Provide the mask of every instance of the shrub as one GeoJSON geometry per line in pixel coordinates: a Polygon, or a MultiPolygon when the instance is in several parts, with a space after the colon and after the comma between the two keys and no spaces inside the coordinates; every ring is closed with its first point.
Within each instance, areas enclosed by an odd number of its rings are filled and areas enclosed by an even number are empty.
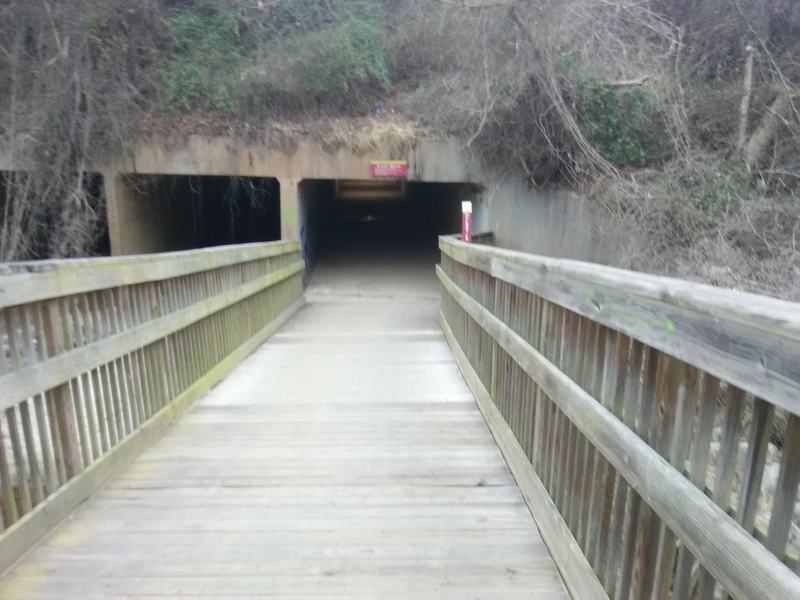
{"type": "Polygon", "coordinates": [[[300,78],[306,90],[319,93],[333,92],[337,91],[348,92],[361,87],[377,85],[385,89],[389,86],[389,76],[383,51],[383,29],[376,23],[356,18],[352,18],[338,27],[326,30],[320,46],[316,50],[316,60],[303,63],[300,72],[300,78]]]}
{"type": "Polygon", "coordinates": [[[174,46],[170,60],[161,77],[160,101],[162,108],[178,111],[192,111],[233,112],[235,104],[236,88],[244,59],[240,41],[237,14],[223,4],[206,0],[195,6],[188,6],[174,10],[168,19],[168,23],[174,46]]]}
{"type": "Polygon", "coordinates": [[[667,168],[656,177],[652,184],[652,192],[661,198],[676,200],[708,217],[714,219],[735,213],[752,195],[749,178],[743,166],[737,162],[717,160],[704,161],[699,156],[691,168],[673,166],[667,168]]]}
{"type": "Polygon", "coordinates": [[[724,161],[713,161],[704,169],[700,169],[694,174],[687,176],[684,184],[688,192],[687,200],[704,213],[710,216],[720,216],[730,214],[738,210],[751,196],[749,178],[744,168],[740,164],[724,161]]]}
{"type": "Polygon", "coordinates": [[[650,163],[664,159],[670,153],[667,148],[663,117],[647,88],[639,87],[619,89],[611,85],[600,83],[579,83],[576,89],[578,98],[581,129],[589,140],[607,160],[616,165],[642,167],[650,163]]]}
{"type": "MultiPolygon", "coordinates": [[[[296,108],[309,103],[356,111],[360,111],[370,106],[378,94],[389,88],[390,81],[384,44],[386,29],[383,14],[371,2],[372,11],[362,10],[366,4],[355,2],[348,6],[344,5],[333,13],[328,13],[332,20],[323,18],[315,11],[298,18],[295,29],[282,31],[260,51],[254,65],[245,72],[242,100],[252,111],[274,103],[296,108]]],[[[312,7],[317,6],[312,2],[305,2],[312,7]]]]}

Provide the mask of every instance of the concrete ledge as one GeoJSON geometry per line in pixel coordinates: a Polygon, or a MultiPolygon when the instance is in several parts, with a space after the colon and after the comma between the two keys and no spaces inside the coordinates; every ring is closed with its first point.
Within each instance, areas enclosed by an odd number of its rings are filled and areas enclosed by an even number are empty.
{"type": "Polygon", "coordinates": [[[234,138],[191,135],[180,143],[142,142],[135,146],[129,157],[123,157],[119,163],[104,169],[121,173],[156,175],[204,175],[283,178],[296,180],[309,179],[371,179],[370,160],[399,159],[409,162],[408,181],[447,182],[474,182],[474,170],[470,165],[471,161],[462,151],[460,143],[454,139],[419,139],[406,150],[397,149],[388,143],[380,144],[362,152],[357,152],[345,147],[332,149],[310,140],[301,140],[289,150],[271,147],[263,143],[248,143],[234,138]]]}

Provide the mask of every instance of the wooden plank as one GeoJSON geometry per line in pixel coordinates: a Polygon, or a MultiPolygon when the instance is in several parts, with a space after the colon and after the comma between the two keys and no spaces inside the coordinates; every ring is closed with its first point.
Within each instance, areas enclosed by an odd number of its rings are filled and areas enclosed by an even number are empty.
{"type": "Polygon", "coordinates": [[[18,423],[16,407],[11,407],[5,410],[6,424],[8,428],[12,452],[14,459],[16,485],[11,488],[13,494],[16,489],[17,502],[20,516],[30,512],[32,504],[30,489],[28,483],[28,466],[26,458],[23,452],[23,447],[18,423]]]}
{"type": "Polygon", "coordinates": [[[280,316],[266,326],[256,335],[246,341],[171,403],[164,407],[136,431],[88,468],[75,477],[44,502],[0,535],[0,573],[6,571],[18,561],[60,522],[109,479],[122,470],[144,450],[161,437],[166,430],[191,406],[192,402],[208,391],[247,356],[283,325],[305,302],[301,298],[284,311],[280,316]]]}
{"type": "MultiPolygon", "coordinates": [[[[37,505],[48,493],[48,466],[46,445],[40,443],[47,440],[40,437],[39,432],[42,426],[38,423],[35,429],[32,420],[37,419],[37,406],[41,406],[41,398],[36,397],[20,405],[27,450],[27,454],[31,461],[31,473],[35,490],[33,501],[37,505]],[[44,468],[44,474],[40,472],[38,455],[44,468]],[[33,415],[31,415],[31,405],[33,405],[33,415]],[[37,453],[37,444],[40,449],[37,453]]],[[[18,309],[22,335],[22,350],[25,356],[25,362],[35,361],[38,357],[35,346],[35,331],[31,317],[31,306],[25,306],[18,309]]]]}
{"type": "MultiPolygon", "coordinates": [[[[725,414],[717,460],[712,498],[722,509],[727,511],[731,504],[731,496],[736,475],[736,464],[738,456],[742,417],[744,410],[744,392],[736,387],[728,386],[726,395],[725,414]]],[[[699,580],[697,596],[698,600],[712,600],[716,594],[717,583],[709,572],[701,569],[699,580]]]]}
{"type": "Polygon", "coordinates": [[[449,238],[440,238],[440,248],[453,259],[488,273],[497,278],[533,292],[549,300],[637,339],[793,413],[800,413],[800,312],[795,304],[762,296],[592,264],[530,255],[482,246],[470,246],[449,238]]]}
{"type": "Polygon", "coordinates": [[[454,284],[441,268],[437,268],[437,273],[445,289],[476,322],[480,324],[547,393],[646,502],[729,592],[747,598],[777,598],[800,597],[800,578],[755,540],[719,507],[617,418],[493,315],[454,284]],[[716,532],[712,537],[706,534],[710,531],[716,532]]]}
{"type": "Polygon", "coordinates": [[[40,261],[29,263],[10,263],[0,264],[0,308],[104,289],[169,279],[232,265],[300,252],[300,242],[271,242],[166,253],[121,257],[40,261]]]}
{"type": "MultiPolygon", "coordinates": [[[[86,413],[86,397],[83,385],[85,377],[81,376],[71,380],[71,393],[73,401],[80,445],[82,462],[85,467],[92,463],[93,457],[91,450],[90,434],[86,424],[88,420],[86,413]]],[[[66,343],[68,348],[75,348],[81,345],[79,338],[81,328],[73,297],[61,299],[62,306],[66,316],[70,322],[70,326],[66,328],[66,343]]]]}
{"type": "MultiPolygon", "coordinates": [[[[17,410],[9,408],[5,411],[8,430],[15,462],[17,478],[17,492],[21,513],[28,512],[32,506],[41,500],[43,492],[39,477],[35,451],[32,444],[30,419],[28,403],[24,401],[17,406],[17,410]],[[22,431],[20,431],[17,415],[18,410],[22,421],[22,431]],[[23,442],[26,447],[23,454],[23,442]]],[[[18,368],[22,363],[19,335],[19,322],[12,317],[16,311],[8,308],[5,312],[6,336],[8,345],[11,369],[18,368]]],[[[22,336],[30,335],[26,330],[22,336]]]]}
{"type": "MultiPolygon", "coordinates": [[[[157,341],[235,303],[296,275],[304,270],[304,263],[298,262],[291,266],[219,295],[191,305],[178,313],[148,320],[137,327],[116,335],[102,337],[102,329],[97,331],[94,343],[75,350],[53,353],[47,361],[15,370],[0,377],[0,409],[15,405],[21,398],[29,397],[67,382],[83,373],[104,365],[126,354],[157,341]]],[[[95,314],[94,320],[99,321],[99,315],[95,314]]]]}
{"type": "MultiPolygon", "coordinates": [[[[613,552],[613,548],[609,547],[612,533],[614,498],[616,474],[606,460],[598,453],[597,460],[600,464],[598,479],[599,487],[595,490],[596,504],[595,510],[599,510],[598,523],[593,524],[587,551],[587,555],[604,584],[607,580],[606,574],[610,556],[613,552]]],[[[609,331],[607,335],[607,343],[601,393],[604,403],[619,419],[623,416],[621,409],[625,384],[625,362],[627,358],[628,339],[616,332],[609,331]]]]}
{"type": "MultiPolygon", "coordinates": [[[[47,473],[50,493],[61,485],[66,479],[63,462],[60,453],[60,442],[58,438],[58,428],[54,426],[55,422],[54,397],[55,389],[46,393],[39,395],[36,404],[42,448],[47,457],[47,462],[45,466],[47,473]]],[[[46,303],[37,303],[29,306],[38,343],[37,360],[45,360],[49,357],[48,339],[43,316],[46,310],[46,303]]]]}
{"type": "MultiPolygon", "coordinates": [[[[163,439],[84,505],[17,568],[0,581],[0,597],[64,595],[119,597],[153,594],[227,597],[232,594],[286,597],[374,597],[376,592],[396,598],[567,598],[566,590],[509,470],[461,376],[436,324],[436,305],[428,299],[330,300],[309,306],[188,413],[163,439]],[[390,334],[418,327],[423,315],[425,333],[390,334]],[[365,336],[353,335],[353,329],[372,332],[365,336]]],[[[252,305],[258,321],[271,315],[261,297],[252,305]]],[[[297,280],[280,290],[276,303],[301,290],[297,280]]],[[[231,311],[224,324],[244,323],[241,311],[231,311]]]]}
{"type": "MultiPolygon", "coordinates": [[[[609,561],[606,580],[608,587],[614,589],[616,599],[628,599],[631,583],[635,552],[636,528],[641,506],[641,498],[628,484],[621,474],[617,473],[617,493],[615,511],[616,543],[612,544],[612,559],[609,561]]],[[[630,358],[626,366],[628,384],[622,402],[622,422],[632,431],[637,431],[637,424],[640,417],[640,411],[642,387],[642,374],[646,360],[643,343],[631,339],[630,358]]]]}
{"type": "Polygon", "coordinates": [[[800,416],[791,415],[787,423],[782,452],[780,468],[775,492],[766,544],[769,549],[782,559],[786,556],[786,545],[788,540],[790,528],[794,514],[800,480],[800,416]]]}
{"type": "MultiPolygon", "coordinates": [[[[108,447],[113,448],[118,442],[118,432],[116,422],[116,400],[114,390],[114,378],[111,372],[110,356],[109,359],[95,363],[100,385],[100,396],[103,402],[100,413],[104,416],[104,431],[107,436],[108,447]]],[[[111,337],[106,330],[102,304],[99,301],[100,292],[93,292],[86,295],[94,324],[95,339],[101,343],[111,337]]]]}
{"type": "MultiPolygon", "coordinates": [[[[87,405],[86,413],[89,420],[89,436],[94,461],[108,450],[108,436],[106,430],[107,426],[101,376],[99,368],[94,368],[82,376],[86,393],[87,405]]],[[[98,339],[99,335],[96,329],[95,318],[90,307],[88,293],[74,297],[73,312],[79,316],[82,326],[79,330],[78,336],[79,348],[86,347],[98,339]]]]}
{"type": "Polygon", "coordinates": [[[773,430],[774,406],[760,399],[755,399],[751,421],[750,432],[740,488],[739,499],[736,515],[745,530],[753,532],[760,496],[769,443],[773,430]]]}
{"type": "MultiPolygon", "coordinates": [[[[657,419],[655,449],[677,469],[682,469],[682,462],[675,459],[678,452],[675,447],[686,441],[682,438],[690,428],[683,429],[684,422],[681,418],[686,400],[686,391],[685,382],[687,375],[687,366],[670,357],[662,355],[665,366],[661,379],[658,383],[657,400],[657,419]]],[[[655,533],[650,541],[650,564],[653,570],[652,599],[657,600],[668,600],[672,581],[677,539],[672,531],[662,522],[657,520],[654,527],[655,533]]]]}
{"type": "MultiPolygon", "coordinates": [[[[688,477],[691,482],[700,489],[704,489],[706,480],[707,468],[710,452],[710,446],[713,434],[718,392],[720,383],[716,378],[705,373],[699,385],[699,411],[696,428],[697,432],[690,452],[688,477]]],[[[693,565],[696,560],[688,548],[683,544],[679,547],[674,587],[675,591],[675,598],[688,597],[690,593],[693,565]]]]}
{"type": "MultiPolygon", "coordinates": [[[[136,400],[133,379],[131,353],[125,353],[117,362],[120,392],[123,404],[124,426],[125,435],[128,435],[139,426],[135,409],[136,400]]],[[[126,330],[123,318],[122,307],[118,300],[119,296],[119,287],[108,291],[108,299],[112,324],[112,331],[116,334],[120,334],[126,330]]]]}
{"type": "Polygon", "coordinates": [[[514,435],[505,421],[465,355],[442,313],[440,319],[441,325],[461,372],[481,411],[488,426],[520,488],[524,499],[560,572],[572,598],[589,599],[608,597],[564,519],[559,512],[514,435]]]}
{"type": "MultiPolygon", "coordinates": [[[[140,355],[141,361],[141,373],[143,385],[143,419],[145,421],[157,412],[156,404],[156,395],[157,391],[155,381],[155,376],[152,372],[151,354],[149,348],[143,345],[135,351],[140,355]]],[[[131,304],[135,318],[136,328],[146,325],[149,321],[150,317],[146,312],[143,295],[142,285],[131,286],[131,304]]],[[[194,381],[199,377],[200,371],[191,373],[191,380],[194,381]]]]}
{"type": "MultiPolygon", "coordinates": [[[[50,427],[56,435],[57,441],[55,451],[57,462],[61,464],[62,473],[62,481],[69,480],[82,470],[83,466],[81,459],[74,409],[69,382],[72,377],[66,377],[62,383],[51,388],[51,404],[52,410],[50,427]]],[[[50,356],[63,355],[67,348],[65,336],[66,326],[66,318],[59,300],[52,300],[47,303],[47,308],[42,314],[44,325],[43,331],[47,348],[50,356]]],[[[37,392],[45,391],[41,387],[37,392]]],[[[32,396],[35,392],[24,395],[32,396]]],[[[25,368],[14,372],[25,371],[25,368]]]]}
{"type": "Polygon", "coordinates": [[[6,448],[6,438],[0,419],[0,486],[2,486],[3,518],[3,525],[6,529],[19,519],[19,513],[14,492],[14,485],[10,468],[10,462],[6,448]]]}

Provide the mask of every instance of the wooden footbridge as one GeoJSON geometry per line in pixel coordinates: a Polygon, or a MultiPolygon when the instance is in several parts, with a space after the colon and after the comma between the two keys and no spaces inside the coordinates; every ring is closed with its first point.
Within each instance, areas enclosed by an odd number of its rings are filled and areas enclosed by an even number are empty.
{"type": "Polygon", "coordinates": [[[800,598],[798,485],[800,468],[800,307],[777,300],[576,262],[535,257],[442,237],[438,273],[443,297],[304,294],[304,266],[296,243],[263,244],[136,257],[0,266],[0,598],[202,597],[587,598],[641,599],[800,598]]]}

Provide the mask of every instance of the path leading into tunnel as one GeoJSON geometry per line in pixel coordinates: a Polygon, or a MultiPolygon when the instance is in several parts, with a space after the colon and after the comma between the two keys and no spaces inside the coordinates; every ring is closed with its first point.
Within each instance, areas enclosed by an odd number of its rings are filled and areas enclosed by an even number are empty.
{"type": "Polygon", "coordinates": [[[513,479],[456,367],[436,319],[438,303],[431,265],[405,264],[404,277],[396,277],[391,264],[360,264],[348,250],[329,257],[312,276],[307,304],[291,321],[204,398],[158,443],[94,496],[0,583],[0,598],[226,597],[561,598],[567,594],[513,479]]]}

